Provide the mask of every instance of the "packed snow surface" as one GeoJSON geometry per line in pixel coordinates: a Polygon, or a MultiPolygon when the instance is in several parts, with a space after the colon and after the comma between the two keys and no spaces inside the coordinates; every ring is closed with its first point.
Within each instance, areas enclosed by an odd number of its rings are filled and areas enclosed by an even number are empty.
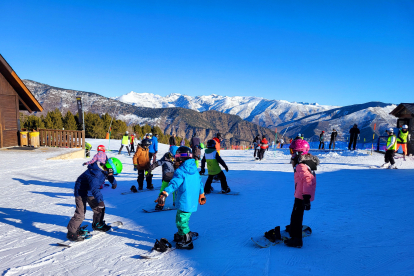
{"type": "MultiPolygon", "coordinates": [[[[3,275],[362,275],[414,275],[414,249],[413,236],[414,222],[411,209],[414,196],[414,160],[396,159],[399,170],[373,169],[372,165],[382,165],[384,155],[375,153],[369,156],[366,150],[327,152],[313,151],[322,160],[317,172],[316,196],[309,211],[305,211],[303,223],[312,227],[314,234],[303,239],[304,245],[301,249],[287,247],[281,244],[265,249],[257,248],[249,239],[279,225],[284,228],[289,222],[293,204],[294,181],[288,153],[284,150],[266,152],[264,161],[253,161],[253,151],[222,151],[221,155],[228,166],[227,180],[232,190],[240,192],[238,196],[212,194],[207,196],[207,203],[191,216],[190,229],[201,234],[192,251],[175,250],[160,260],[141,260],[139,255],[151,249],[156,239],[164,237],[171,241],[175,232],[175,211],[148,214],[142,212],[142,208],[154,208],[158,192],[152,191],[136,194],[120,195],[136,183],[137,173],[133,171],[132,159],[124,151],[120,156],[114,151],[108,152],[109,157],[118,157],[124,164],[124,170],[117,178],[119,187],[114,190],[106,186],[102,191],[106,206],[106,222],[123,221],[125,226],[118,230],[81,243],[71,248],[57,247],[57,243],[65,239],[67,225],[75,210],[73,191],[75,179],[86,169],[82,165],[83,159],[54,161],[45,159],[69,151],[66,149],[58,149],[50,151],[26,151],[0,150],[0,157],[3,164],[0,168],[2,193],[0,203],[0,270],[3,275]]],[[[154,186],[161,186],[161,167],[154,170],[154,186]]],[[[108,147],[108,140],[91,140],[94,156],[97,145],[102,144],[108,147]]],[[[88,208],[84,224],[92,224],[92,211],[88,208]]],[[[117,150],[121,142],[112,140],[109,145],[112,150],[117,150]]],[[[159,157],[168,150],[168,146],[160,145],[159,157]]],[[[213,188],[220,189],[220,184],[213,183],[213,188]]]]}

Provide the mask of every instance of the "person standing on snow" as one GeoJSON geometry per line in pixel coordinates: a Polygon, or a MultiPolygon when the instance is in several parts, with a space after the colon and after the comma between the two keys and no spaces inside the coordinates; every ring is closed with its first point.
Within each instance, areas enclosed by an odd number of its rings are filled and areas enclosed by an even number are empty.
{"type": "Polygon", "coordinates": [[[261,140],[259,135],[258,135],[254,138],[253,142],[254,152],[254,158],[256,158],[256,154],[258,158],[258,156],[260,141],[261,140]]]}
{"type": "Polygon", "coordinates": [[[106,178],[111,182],[113,190],[118,186],[114,176],[122,172],[122,164],[117,158],[111,158],[105,163],[95,162],[89,165],[86,171],[79,176],[75,184],[74,192],[76,208],[74,216],[71,219],[67,227],[68,230],[67,237],[70,241],[83,241],[87,233],[88,232],[80,228],[80,226],[85,218],[86,208],[86,203],[88,203],[94,213],[92,227],[94,231],[101,231],[105,232],[110,230],[111,226],[106,225],[104,220],[105,210],[104,200],[99,188],[106,178]]]}
{"type": "Polygon", "coordinates": [[[176,137],[175,139],[176,135],[174,134],[169,138],[169,142],[170,148],[172,146],[176,146],[176,137]]]}
{"type": "MultiPolygon", "coordinates": [[[[291,237],[283,242],[288,246],[291,247],[301,248],[303,246],[302,235],[302,227],[304,211],[311,209],[311,201],[314,201],[316,186],[316,176],[315,171],[317,170],[317,166],[320,163],[318,157],[308,154],[310,147],[307,141],[299,139],[292,142],[292,143],[289,147],[292,151],[291,163],[294,171],[294,185],[295,189],[294,196],[295,197],[294,204],[291,216],[290,225],[286,226],[286,230],[291,237]]],[[[280,226],[275,227],[275,228],[265,232],[265,237],[273,242],[281,238],[280,231],[280,226]]]]}
{"type": "Polygon", "coordinates": [[[124,146],[125,146],[128,152],[129,157],[130,156],[130,152],[129,145],[130,144],[128,135],[129,133],[130,132],[126,131],[124,136],[123,137],[121,141],[121,148],[120,146],[119,153],[117,154],[121,154],[121,151],[124,146]]]}
{"type": "Polygon", "coordinates": [[[90,153],[92,148],[92,145],[90,143],[86,142],[85,143],[85,155],[86,157],[90,157],[90,153]]]}
{"type": "MultiPolygon", "coordinates": [[[[144,177],[146,179],[147,185],[147,189],[151,190],[154,189],[152,182],[152,176],[153,176],[151,172],[149,172],[150,166],[149,149],[148,149],[152,142],[148,139],[143,139],[141,143],[133,157],[134,171],[138,171],[138,175],[137,180],[139,190],[143,190],[144,177]]],[[[136,186],[132,185],[130,189],[133,192],[137,192],[136,186]]]]}
{"type": "Polygon", "coordinates": [[[333,146],[333,150],[335,150],[335,143],[337,135],[337,132],[334,128],[331,134],[331,137],[329,147],[330,150],[331,148],[332,144],[333,146]]]}
{"type": "Polygon", "coordinates": [[[135,137],[134,133],[132,133],[130,139],[130,152],[134,152],[135,154],[134,142],[136,137],[135,137]]]}
{"type": "Polygon", "coordinates": [[[262,160],[264,158],[264,154],[265,152],[268,148],[268,142],[265,135],[261,136],[263,137],[261,141],[260,140],[259,160],[262,160]]]}
{"type": "Polygon", "coordinates": [[[280,140],[280,148],[283,148],[284,142],[283,136],[280,140]]]}
{"type": "Polygon", "coordinates": [[[409,139],[410,141],[410,135],[408,129],[408,125],[403,125],[401,129],[399,129],[399,132],[397,138],[397,143],[396,150],[397,152],[401,145],[402,148],[404,161],[406,160],[407,150],[407,143],[409,139]]]}
{"type": "Polygon", "coordinates": [[[323,150],[324,148],[324,135],[325,131],[322,131],[320,135],[319,142],[320,140],[319,149],[321,149],[321,146],[323,150]]]}
{"type": "Polygon", "coordinates": [[[214,178],[220,179],[222,191],[222,193],[228,193],[231,191],[227,183],[226,177],[224,173],[221,169],[219,164],[221,164],[225,169],[228,173],[228,168],[226,164],[217,152],[216,149],[216,141],[212,139],[207,142],[207,148],[203,157],[201,161],[201,168],[200,175],[205,174],[205,163],[207,163],[208,177],[205,184],[204,190],[205,194],[209,194],[213,190],[211,186],[212,182],[214,178]]]}
{"type": "Polygon", "coordinates": [[[222,133],[218,133],[215,135],[217,136],[212,139],[216,142],[216,147],[215,145],[217,153],[220,155],[220,146],[221,142],[223,139],[222,135],[220,134],[222,133]]]}
{"type": "Polygon", "coordinates": [[[196,132],[195,131],[190,141],[190,145],[192,150],[193,156],[193,157],[196,161],[195,162],[198,169],[199,166],[199,161],[201,158],[201,157],[200,138],[198,137],[196,132]]]}
{"type": "Polygon", "coordinates": [[[158,205],[164,206],[165,204],[166,197],[177,190],[176,205],[177,209],[176,220],[176,224],[178,231],[174,236],[174,240],[176,243],[176,249],[188,249],[190,250],[194,248],[192,241],[192,234],[189,227],[189,220],[192,213],[196,212],[198,204],[203,205],[207,202],[204,193],[204,188],[199,176],[198,171],[195,165],[195,161],[192,157],[192,153],[190,148],[182,146],[177,149],[175,157],[176,160],[175,165],[176,169],[174,175],[169,184],[157,199],[158,205]]]}
{"type": "Polygon", "coordinates": [[[385,162],[382,166],[383,168],[396,169],[397,169],[394,159],[395,151],[396,151],[397,139],[395,135],[394,134],[393,128],[390,128],[386,130],[386,132],[388,135],[386,150],[386,152],[384,158],[385,162]],[[390,167],[388,163],[392,163],[390,167]]]}
{"type": "Polygon", "coordinates": [[[357,149],[356,148],[357,138],[358,140],[358,135],[360,134],[360,130],[358,129],[357,124],[354,124],[353,128],[351,128],[349,132],[350,134],[350,141],[348,147],[349,150],[351,150],[351,145],[353,145],[353,150],[357,149]]]}
{"type": "Polygon", "coordinates": [[[149,147],[149,156],[150,162],[155,163],[156,161],[156,155],[158,152],[158,134],[154,134],[151,140],[151,145],[149,147]]]}

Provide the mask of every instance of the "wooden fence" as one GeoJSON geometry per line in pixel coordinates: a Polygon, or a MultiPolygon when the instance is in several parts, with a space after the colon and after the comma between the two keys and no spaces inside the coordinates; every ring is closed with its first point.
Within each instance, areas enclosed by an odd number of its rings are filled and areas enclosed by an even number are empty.
{"type": "Polygon", "coordinates": [[[85,148],[85,131],[62,130],[44,129],[39,129],[40,142],[40,146],[60,147],[77,148],[81,148],[79,147],[85,148]]]}

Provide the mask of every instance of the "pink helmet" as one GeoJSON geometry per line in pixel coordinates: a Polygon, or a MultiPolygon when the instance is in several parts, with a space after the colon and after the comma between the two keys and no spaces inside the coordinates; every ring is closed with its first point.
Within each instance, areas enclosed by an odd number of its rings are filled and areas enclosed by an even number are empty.
{"type": "Polygon", "coordinates": [[[289,147],[293,151],[302,152],[302,154],[306,154],[309,152],[310,148],[309,144],[307,141],[300,139],[299,139],[292,141],[292,142],[289,147]]]}

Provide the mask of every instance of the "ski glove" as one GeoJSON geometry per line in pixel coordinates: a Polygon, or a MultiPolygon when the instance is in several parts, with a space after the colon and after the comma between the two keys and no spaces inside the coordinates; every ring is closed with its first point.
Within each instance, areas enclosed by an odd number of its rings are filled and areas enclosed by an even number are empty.
{"type": "Polygon", "coordinates": [[[200,194],[199,197],[199,203],[200,205],[204,205],[206,202],[206,198],[204,193],[202,194],[200,194]]]}
{"type": "Polygon", "coordinates": [[[303,195],[303,202],[304,210],[309,210],[311,209],[311,205],[310,200],[311,196],[309,195],[303,195]]]}
{"type": "Polygon", "coordinates": [[[203,168],[201,168],[200,173],[199,171],[200,175],[204,175],[205,173],[205,169],[203,168]]]}
{"type": "Polygon", "coordinates": [[[86,161],[85,163],[81,164],[84,166],[87,165],[86,161]]]}
{"type": "Polygon", "coordinates": [[[137,165],[134,165],[134,171],[137,171],[137,165]]]}
{"type": "Polygon", "coordinates": [[[105,205],[103,201],[101,201],[100,203],[99,201],[98,208],[105,208],[105,205]]]}
{"type": "Polygon", "coordinates": [[[159,206],[164,206],[165,204],[166,197],[168,196],[166,192],[164,190],[159,196],[157,200],[155,200],[156,204],[157,202],[159,206]]]}

